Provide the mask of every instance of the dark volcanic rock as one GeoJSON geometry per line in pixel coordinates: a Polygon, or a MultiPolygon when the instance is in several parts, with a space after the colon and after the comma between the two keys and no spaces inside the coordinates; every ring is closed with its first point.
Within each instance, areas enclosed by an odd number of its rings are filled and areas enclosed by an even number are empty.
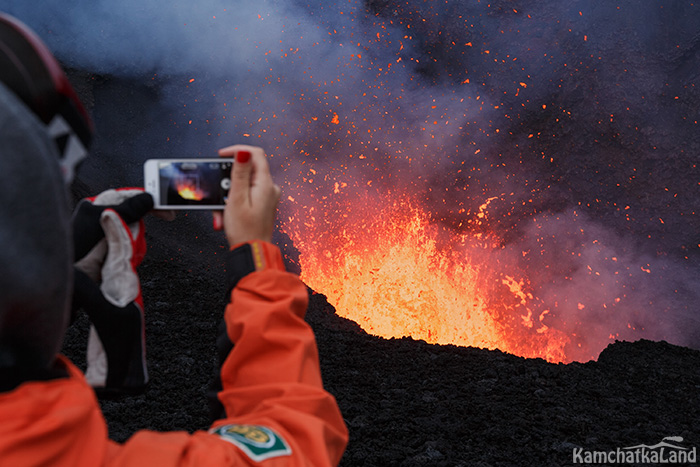
{"type": "Polygon", "coordinates": [[[386,340],[346,330],[329,330],[320,320],[328,322],[333,309],[319,296],[313,296],[309,317],[318,335],[325,382],[337,397],[351,432],[351,442],[343,462],[347,465],[560,465],[571,463],[573,447],[595,450],[606,450],[643,443],[654,445],[666,436],[682,436],[689,445],[697,444],[700,388],[700,352],[660,342],[640,341],[635,343],[619,342],[611,345],[602,353],[598,362],[563,364],[551,364],[541,360],[528,360],[499,352],[480,349],[430,345],[410,338],[386,340]]]}

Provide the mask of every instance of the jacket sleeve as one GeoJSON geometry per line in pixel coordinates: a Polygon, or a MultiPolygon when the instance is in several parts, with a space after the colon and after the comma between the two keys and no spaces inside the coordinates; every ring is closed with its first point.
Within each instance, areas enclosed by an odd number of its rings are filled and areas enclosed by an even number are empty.
{"type": "Polygon", "coordinates": [[[225,313],[226,331],[234,346],[221,367],[222,388],[218,396],[225,410],[225,416],[213,423],[209,431],[160,433],[146,430],[135,433],[123,446],[111,443],[105,464],[116,466],[134,465],[187,466],[245,465],[269,467],[274,466],[331,466],[339,463],[348,441],[348,432],[334,397],[323,389],[317,347],[312,329],[303,319],[308,303],[308,294],[305,286],[297,276],[285,271],[279,249],[274,245],[263,242],[248,244],[249,271],[239,268],[225,313]]]}
{"type": "Polygon", "coordinates": [[[228,337],[235,345],[221,368],[222,390],[218,396],[226,411],[226,419],[215,421],[210,432],[236,445],[255,459],[277,454],[286,465],[297,464],[292,459],[298,460],[300,465],[338,465],[348,440],[348,432],[334,397],[324,390],[320,372],[318,353],[313,331],[304,319],[309,297],[306,287],[297,276],[285,271],[280,252],[276,246],[263,242],[255,242],[249,245],[255,271],[236,279],[225,314],[228,337]],[[277,449],[273,448],[271,438],[279,438],[277,449]],[[260,444],[270,443],[269,452],[260,444]]]}

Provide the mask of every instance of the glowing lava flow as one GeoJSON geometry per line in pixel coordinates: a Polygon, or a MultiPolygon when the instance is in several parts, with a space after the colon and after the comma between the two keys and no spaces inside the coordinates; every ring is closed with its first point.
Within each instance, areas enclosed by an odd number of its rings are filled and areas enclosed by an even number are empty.
{"type": "Polygon", "coordinates": [[[525,283],[498,271],[488,262],[492,246],[477,235],[460,235],[446,231],[430,221],[426,213],[405,203],[395,203],[379,207],[377,203],[354,203],[361,206],[359,215],[337,214],[337,218],[297,225],[292,229],[295,246],[299,249],[303,280],[315,291],[325,294],[338,314],[356,322],[369,333],[387,338],[409,336],[432,343],[499,349],[525,357],[540,357],[552,361],[566,361],[564,348],[569,341],[563,334],[542,324],[546,311],[534,320],[527,303],[533,297],[524,291],[525,283]]]}

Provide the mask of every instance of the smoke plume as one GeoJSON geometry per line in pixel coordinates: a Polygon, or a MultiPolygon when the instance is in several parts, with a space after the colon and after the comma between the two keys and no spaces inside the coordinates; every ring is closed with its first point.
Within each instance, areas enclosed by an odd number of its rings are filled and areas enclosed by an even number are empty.
{"type": "Polygon", "coordinates": [[[329,2],[263,0],[256,2],[122,0],[49,0],[38,7],[24,0],[1,0],[0,7],[32,26],[66,66],[100,75],[107,83],[130,83],[129,101],[122,101],[124,84],[106,102],[95,99],[94,116],[103,132],[85,176],[98,176],[97,165],[118,139],[123,182],[137,185],[141,161],[153,157],[188,157],[213,154],[216,149],[239,141],[264,146],[271,156],[273,173],[284,187],[280,226],[287,232],[302,231],[330,211],[337,222],[363,214],[351,203],[355,196],[406,198],[425,207],[435,224],[457,235],[482,233],[499,240],[491,258],[515,276],[528,278],[534,299],[531,307],[544,323],[572,337],[570,359],[594,358],[612,339],[652,338],[692,346],[700,332],[697,304],[699,206],[697,154],[700,149],[700,38],[696,23],[700,8],[696,3],[522,1],[435,2],[378,0],[329,2]],[[126,116],[144,124],[137,132],[119,132],[126,116]]]}

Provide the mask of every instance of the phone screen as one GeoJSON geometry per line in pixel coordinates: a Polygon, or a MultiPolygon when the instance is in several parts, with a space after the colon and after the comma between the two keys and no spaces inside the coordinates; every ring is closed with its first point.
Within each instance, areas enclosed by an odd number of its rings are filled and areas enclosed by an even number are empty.
{"type": "Polygon", "coordinates": [[[232,161],[226,159],[219,161],[185,161],[161,160],[157,161],[157,172],[160,200],[160,205],[176,207],[223,206],[226,201],[230,185],[230,176],[232,161]]]}

